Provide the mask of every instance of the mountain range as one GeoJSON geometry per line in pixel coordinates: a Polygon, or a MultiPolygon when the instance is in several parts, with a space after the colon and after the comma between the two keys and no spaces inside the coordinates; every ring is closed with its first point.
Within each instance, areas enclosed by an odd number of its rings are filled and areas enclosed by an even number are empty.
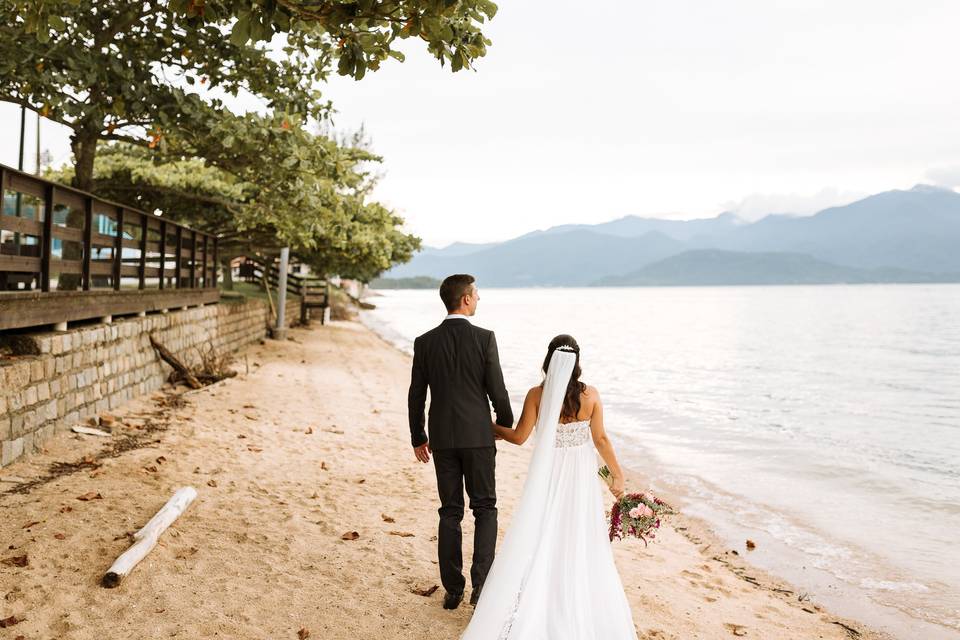
{"type": "Polygon", "coordinates": [[[829,208],[807,217],[775,213],[748,224],[729,212],[710,219],[676,220],[630,216],[595,225],[564,225],[530,233],[504,242],[480,244],[457,243],[441,249],[427,247],[408,262],[383,274],[389,278],[424,276],[438,278],[457,272],[473,273],[484,286],[505,287],[548,286],[605,286],[908,282],[960,281],[960,194],[948,189],[919,184],[913,189],[886,191],[843,206],[829,208]]]}

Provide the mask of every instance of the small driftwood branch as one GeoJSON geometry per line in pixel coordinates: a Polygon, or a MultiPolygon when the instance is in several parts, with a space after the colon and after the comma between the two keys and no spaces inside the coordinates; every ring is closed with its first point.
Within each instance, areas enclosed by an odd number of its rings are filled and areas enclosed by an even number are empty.
{"type": "Polygon", "coordinates": [[[110,437],[113,435],[111,433],[98,429],[88,427],[84,426],[74,426],[71,430],[76,433],[87,435],[97,436],[102,437],[110,437]]]}
{"type": "Polygon", "coordinates": [[[151,344],[162,360],[169,364],[192,389],[197,389],[203,386],[190,370],[175,356],[154,338],[151,333],[150,338],[151,344]]]}
{"type": "Polygon", "coordinates": [[[134,543],[129,549],[119,556],[103,577],[101,583],[104,588],[115,588],[156,545],[160,536],[187,508],[197,496],[196,490],[192,487],[184,487],[177,490],[167,503],[155,514],[147,524],[133,535],[134,543]]]}

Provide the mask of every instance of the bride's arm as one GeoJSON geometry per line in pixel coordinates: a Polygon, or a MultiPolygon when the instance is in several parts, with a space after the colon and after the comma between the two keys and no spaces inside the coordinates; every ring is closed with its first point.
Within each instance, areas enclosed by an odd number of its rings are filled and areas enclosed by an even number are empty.
{"type": "Polygon", "coordinates": [[[588,386],[588,394],[592,395],[594,400],[594,406],[590,421],[591,432],[594,445],[597,451],[611,472],[612,480],[610,491],[618,498],[624,493],[624,474],[617,460],[613,446],[605,431],[603,417],[603,408],[597,389],[588,386]]]}
{"type": "Polygon", "coordinates": [[[530,389],[524,402],[523,410],[516,427],[512,429],[494,424],[493,427],[495,435],[513,444],[522,445],[528,438],[535,424],[537,417],[540,398],[540,387],[535,387],[530,389]]]}

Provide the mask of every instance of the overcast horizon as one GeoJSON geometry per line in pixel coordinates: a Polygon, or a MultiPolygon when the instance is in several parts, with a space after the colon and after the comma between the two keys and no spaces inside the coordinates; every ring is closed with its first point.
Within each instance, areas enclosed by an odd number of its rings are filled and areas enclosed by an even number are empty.
{"type": "MultiPolygon", "coordinates": [[[[953,28],[960,22],[960,5],[932,0],[913,2],[849,0],[843,3],[746,0],[722,5],[690,0],[667,5],[618,1],[606,4],[600,17],[574,2],[500,3],[500,12],[486,30],[493,44],[474,72],[448,73],[416,43],[408,43],[406,63],[391,63],[360,81],[334,77],[324,89],[338,111],[334,124],[343,131],[364,126],[385,164],[375,196],[407,219],[407,228],[430,246],[503,240],[558,224],[594,224],[630,215],[682,218],[712,217],[729,210],[750,221],[766,213],[809,214],[874,193],[926,183],[955,188],[960,181],[960,84],[949,81],[960,50],[953,28]]],[[[20,108],[0,103],[0,162],[15,166],[20,108]]],[[[71,159],[64,127],[45,121],[42,141],[57,166],[71,159]]],[[[28,114],[26,170],[33,170],[33,114],[28,114]]]]}

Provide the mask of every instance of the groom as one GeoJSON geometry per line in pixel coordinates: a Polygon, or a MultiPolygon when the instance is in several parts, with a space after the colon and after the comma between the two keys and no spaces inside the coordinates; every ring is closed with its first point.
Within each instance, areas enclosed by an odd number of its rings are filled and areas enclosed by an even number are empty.
{"type": "Polygon", "coordinates": [[[494,557],[497,534],[497,518],[495,480],[495,439],[491,425],[490,402],[496,414],[496,424],[510,428],[514,418],[504,384],[494,332],[473,326],[469,318],[475,314],[480,297],[473,277],[464,273],[446,277],[440,288],[440,296],[449,314],[440,325],[416,339],[408,399],[409,421],[412,443],[417,460],[427,464],[433,452],[441,508],[439,512],[438,553],[441,578],[445,590],[444,609],[456,609],[462,601],[465,583],[462,571],[461,524],[464,513],[464,485],[475,520],[474,551],[471,572],[471,604],[476,604],[494,557]],[[429,441],[425,428],[424,413],[428,387],[431,397],[429,416],[429,441]]]}

